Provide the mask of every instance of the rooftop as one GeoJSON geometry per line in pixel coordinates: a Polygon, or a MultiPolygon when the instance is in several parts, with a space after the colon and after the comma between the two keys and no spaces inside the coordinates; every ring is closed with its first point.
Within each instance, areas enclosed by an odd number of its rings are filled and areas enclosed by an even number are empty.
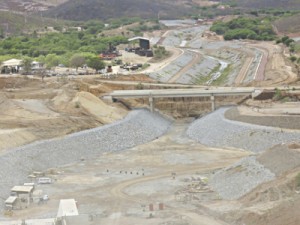
{"type": "Polygon", "coordinates": [[[33,191],[33,186],[14,186],[11,190],[12,192],[23,193],[29,193],[33,191]]]}
{"type": "Polygon", "coordinates": [[[128,39],[129,42],[137,40],[142,40],[151,41],[147,38],[146,38],[138,36],[139,37],[135,37],[128,39]]]}
{"type": "Polygon", "coordinates": [[[15,196],[10,196],[10,198],[9,196],[5,202],[5,204],[12,204],[16,201],[17,197],[15,196]]]}
{"type": "Polygon", "coordinates": [[[73,199],[63,199],[61,200],[60,201],[59,208],[58,210],[57,217],[68,216],[77,216],[79,215],[76,203],[77,202],[73,199]]]}
{"type": "Polygon", "coordinates": [[[11,60],[4,61],[2,64],[2,66],[20,66],[22,64],[22,60],[16,59],[9,59],[11,60]]]}

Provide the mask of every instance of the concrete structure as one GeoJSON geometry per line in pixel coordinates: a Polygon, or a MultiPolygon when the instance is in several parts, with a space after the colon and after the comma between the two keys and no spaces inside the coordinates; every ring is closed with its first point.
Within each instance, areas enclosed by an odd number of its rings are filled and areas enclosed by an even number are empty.
{"type": "Polygon", "coordinates": [[[9,196],[5,202],[5,206],[7,210],[13,210],[15,207],[15,205],[17,201],[18,197],[14,196],[9,196]]]}
{"type": "Polygon", "coordinates": [[[23,224],[28,225],[56,225],[56,219],[36,219],[34,220],[25,220],[21,221],[23,220],[13,221],[4,221],[0,222],[1,225],[25,225],[23,224]]]}
{"type": "Polygon", "coordinates": [[[79,215],[78,210],[76,205],[76,201],[73,199],[62,199],[64,200],[60,200],[59,208],[58,210],[57,217],[73,216],[77,216],[79,215]]]}
{"type": "Polygon", "coordinates": [[[31,64],[31,69],[34,70],[38,70],[43,69],[43,64],[39,62],[35,61],[34,60],[31,64]]]}
{"type": "Polygon", "coordinates": [[[155,98],[165,98],[188,97],[210,97],[212,106],[212,111],[216,110],[215,101],[215,96],[232,96],[251,95],[258,92],[253,88],[246,88],[224,89],[220,88],[218,89],[211,89],[207,90],[201,89],[182,89],[148,90],[130,90],[118,91],[114,91],[109,95],[112,99],[121,98],[148,98],[149,100],[150,109],[153,113],[155,105],[154,104],[155,98]]]}
{"type": "MultiPolygon", "coordinates": [[[[63,199],[61,200],[60,200],[58,212],[56,218],[40,219],[19,220],[15,221],[0,221],[0,225],[59,225],[81,225],[85,224],[88,225],[91,218],[87,215],[79,215],[75,200],[73,199],[63,199]]],[[[25,190],[26,189],[22,186],[17,186],[13,188],[16,193],[17,191],[21,193],[26,192],[30,192],[29,188],[25,190]]],[[[12,196],[7,199],[7,203],[10,204],[15,201],[16,197],[12,196]]]]}
{"type": "Polygon", "coordinates": [[[135,37],[127,40],[130,42],[138,40],[139,42],[140,49],[141,48],[146,50],[150,49],[150,40],[146,38],[142,37],[135,37]]]}
{"type": "Polygon", "coordinates": [[[27,204],[29,205],[32,199],[32,196],[34,188],[33,186],[14,186],[11,190],[12,193],[16,193],[16,195],[19,199],[20,195],[26,195],[27,199],[27,204]]]}
{"type": "Polygon", "coordinates": [[[135,37],[127,40],[130,42],[133,42],[138,40],[139,42],[139,47],[137,48],[133,48],[135,53],[141,56],[153,57],[153,53],[150,47],[150,40],[146,38],[142,37],[135,37]]]}

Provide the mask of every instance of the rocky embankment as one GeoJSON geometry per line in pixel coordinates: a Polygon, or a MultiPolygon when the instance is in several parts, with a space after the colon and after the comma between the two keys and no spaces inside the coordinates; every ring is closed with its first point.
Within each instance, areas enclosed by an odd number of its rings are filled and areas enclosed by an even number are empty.
{"type": "MultiPolygon", "coordinates": [[[[75,162],[79,160],[100,157],[102,153],[106,152],[121,151],[150,141],[160,136],[166,132],[171,124],[171,121],[158,114],[153,114],[146,110],[135,110],[128,114],[126,118],[115,123],[101,127],[80,132],[61,138],[45,141],[41,141],[14,149],[9,150],[4,154],[0,156],[0,162],[1,168],[0,175],[1,179],[0,190],[0,197],[6,199],[9,195],[12,186],[21,184],[27,181],[27,176],[34,171],[41,171],[75,162]]],[[[3,206],[3,201],[0,205],[3,206]]]]}
{"type": "Polygon", "coordinates": [[[276,175],[299,166],[299,151],[291,151],[283,150],[284,143],[296,142],[300,140],[300,131],[283,130],[275,127],[270,127],[262,126],[236,121],[226,119],[224,115],[229,108],[222,108],[204,117],[197,120],[191,124],[187,131],[188,136],[197,141],[203,144],[214,147],[236,148],[251,151],[255,153],[263,153],[256,156],[247,157],[228,167],[217,171],[211,178],[209,182],[211,189],[217,192],[221,198],[230,200],[240,198],[261,184],[276,179],[276,175]],[[272,147],[276,145],[273,150],[272,147]]]}
{"type": "Polygon", "coordinates": [[[290,131],[277,128],[257,125],[236,121],[226,119],[224,115],[229,108],[220,108],[214,112],[203,117],[191,124],[187,131],[189,137],[203,144],[214,147],[231,148],[238,148],[258,153],[270,148],[275,145],[300,140],[300,131],[290,131]]]}

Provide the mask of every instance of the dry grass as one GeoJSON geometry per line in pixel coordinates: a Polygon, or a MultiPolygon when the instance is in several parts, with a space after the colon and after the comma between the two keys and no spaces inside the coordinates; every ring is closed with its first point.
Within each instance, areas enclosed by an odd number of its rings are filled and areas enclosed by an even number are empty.
{"type": "Polygon", "coordinates": [[[300,32],[300,22],[299,24],[300,18],[300,14],[298,14],[293,16],[279,19],[280,20],[275,21],[274,25],[276,26],[280,34],[281,33],[285,34],[292,33],[296,33],[300,32]]]}

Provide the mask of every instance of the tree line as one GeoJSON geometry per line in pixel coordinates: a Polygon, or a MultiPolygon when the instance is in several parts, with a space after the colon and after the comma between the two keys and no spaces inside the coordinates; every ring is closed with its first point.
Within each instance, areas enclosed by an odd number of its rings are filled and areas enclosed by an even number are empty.
{"type": "Polygon", "coordinates": [[[114,36],[106,37],[96,34],[92,34],[91,29],[97,26],[90,26],[87,30],[79,32],[73,31],[49,33],[42,35],[38,35],[35,33],[28,35],[24,35],[9,37],[0,41],[0,62],[11,58],[28,59],[35,60],[44,63],[47,68],[50,68],[62,64],[66,66],[72,66],[77,65],[79,61],[84,63],[82,64],[87,64],[93,68],[98,69],[100,64],[102,69],[103,63],[98,60],[100,60],[98,56],[100,52],[107,50],[110,43],[115,46],[123,43],[127,43],[127,38],[123,36],[114,36]]]}
{"type": "Polygon", "coordinates": [[[211,28],[211,31],[213,31],[220,35],[223,35],[225,40],[240,39],[264,40],[267,41],[273,40],[277,37],[272,27],[270,20],[266,19],[258,18],[254,18],[240,17],[227,22],[223,22],[221,21],[215,22],[211,28]]]}

